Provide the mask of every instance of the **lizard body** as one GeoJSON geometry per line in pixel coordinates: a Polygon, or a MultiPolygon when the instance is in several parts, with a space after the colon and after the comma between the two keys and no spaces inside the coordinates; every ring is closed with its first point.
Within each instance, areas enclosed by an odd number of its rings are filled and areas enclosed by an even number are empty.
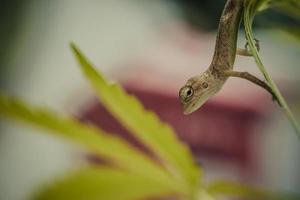
{"type": "Polygon", "coordinates": [[[238,33],[239,28],[243,9],[243,0],[228,0],[224,8],[223,12],[221,16],[217,34],[214,55],[210,66],[211,70],[225,70],[232,69],[235,60],[236,54],[236,49],[238,33]]]}
{"type": "MultiPolygon", "coordinates": [[[[219,91],[230,76],[244,78],[264,88],[272,93],[270,87],[264,82],[247,72],[240,72],[232,71],[237,52],[237,42],[238,32],[242,17],[244,0],[227,0],[220,19],[216,41],[214,55],[211,63],[208,69],[201,74],[190,78],[184,86],[180,89],[179,94],[180,100],[183,106],[184,114],[189,114],[193,112],[203,105],[208,99],[219,91]]],[[[250,55],[243,52],[241,54],[249,56],[250,55]]]]}

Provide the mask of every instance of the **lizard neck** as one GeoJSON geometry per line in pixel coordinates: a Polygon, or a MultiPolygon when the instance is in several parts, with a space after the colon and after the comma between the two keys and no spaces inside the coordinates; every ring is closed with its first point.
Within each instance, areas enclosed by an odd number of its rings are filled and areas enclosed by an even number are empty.
{"type": "Polygon", "coordinates": [[[243,0],[228,0],[224,8],[220,19],[217,36],[216,41],[215,49],[213,59],[210,68],[212,70],[222,71],[232,69],[233,67],[236,55],[236,49],[238,33],[239,28],[242,16],[243,8],[243,0]]]}

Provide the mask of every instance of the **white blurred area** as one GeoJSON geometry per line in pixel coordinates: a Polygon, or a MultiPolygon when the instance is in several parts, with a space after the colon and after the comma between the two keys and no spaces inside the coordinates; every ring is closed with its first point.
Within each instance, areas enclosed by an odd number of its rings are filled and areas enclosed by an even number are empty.
{"type": "MultiPolygon", "coordinates": [[[[151,59],[154,54],[158,59],[152,62],[162,62],[164,74],[177,74],[188,69],[187,65],[200,66],[198,71],[203,71],[210,62],[212,56],[215,36],[211,34],[203,34],[204,39],[199,52],[199,57],[189,60],[187,56],[181,54],[177,46],[170,45],[165,40],[177,34],[184,33],[184,27],[183,22],[179,20],[177,7],[165,1],[140,1],[126,0],[98,1],[65,0],[61,1],[30,1],[26,8],[22,17],[17,37],[12,46],[10,57],[6,61],[6,83],[5,90],[10,94],[20,97],[33,104],[50,107],[61,113],[76,114],[78,107],[89,100],[92,92],[82,75],[72,55],[68,45],[71,41],[75,42],[89,59],[106,74],[117,77],[121,75],[123,70],[129,70],[121,64],[131,62],[136,59],[151,59]]],[[[40,134],[41,130],[33,129],[25,126],[5,121],[1,123],[0,148],[0,199],[7,200],[19,200],[26,199],[31,192],[53,175],[61,173],[79,164],[76,158],[74,148],[63,144],[59,140],[40,134]]],[[[270,117],[269,125],[263,127],[268,134],[263,137],[263,141],[257,140],[254,145],[260,160],[261,180],[257,183],[280,189],[284,189],[297,191],[300,187],[300,144],[282,112],[274,112],[274,116],[270,117]]],[[[295,55],[299,54],[299,46],[292,42],[288,44],[282,41],[285,36],[280,32],[271,36],[266,32],[260,32],[256,35],[262,42],[262,52],[266,66],[272,66],[272,75],[278,80],[299,83],[300,66],[292,66],[299,63],[295,55]]],[[[259,75],[252,58],[237,58],[236,66],[241,66],[238,70],[246,70],[259,75]]],[[[236,172],[222,171],[215,165],[209,173],[214,177],[228,177],[236,172]]],[[[238,83],[240,87],[248,84],[237,80],[230,80],[224,89],[233,93],[230,89],[238,83]]],[[[185,39],[189,34],[183,34],[177,39],[185,39]]],[[[238,45],[243,46],[244,41],[242,36],[238,45]]]]}
{"type": "MultiPolygon", "coordinates": [[[[17,36],[12,47],[10,56],[6,61],[7,70],[6,81],[6,91],[36,105],[48,106],[62,113],[75,114],[73,108],[77,108],[83,102],[91,96],[88,85],[81,73],[70,50],[69,45],[71,41],[75,42],[90,59],[106,73],[113,67],[137,54],[140,50],[152,45],[155,36],[162,25],[174,21],[170,8],[160,2],[141,2],[126,0],[104,1],[83,1],[79,0],[73,1],[66,0],[64,1],[31,1],[24,10],[17,36]]],[[[6,121],[1,123],[0,148],[0,200],[20,200],[28,198],[31,192],[54,175],[58,175],[70,168],[78,165],[78,159],[74,158],[74,148],[65,145],[59,140],[40,134],[41,130],[6,121]]]]}

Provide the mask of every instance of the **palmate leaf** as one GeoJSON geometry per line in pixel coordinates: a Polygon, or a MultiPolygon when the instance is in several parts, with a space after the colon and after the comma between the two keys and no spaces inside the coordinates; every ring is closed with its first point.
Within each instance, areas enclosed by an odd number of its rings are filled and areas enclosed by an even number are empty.
{"type": "Polygon", "coordinates": [[[2,115],[18,119],[51,131],[50,133],[61,137],[82,146],[87,150],[94,154],[102,156],[110,160],[120,168],[125,169],[133,174],[159,181],[164,185],[169,185],[173,192],[183,193],[182,188],[174,180],[163,168],[156,164],[142,153],[121,139],[106,133],[100,129],[80,123],[74,119],[68,118],[63,118],[47,110],[33,107],[13,98],[0,95],[0,115],[2,115]]]}
{"type": "Polygon", "coordinates": [[[114,83],[110,83],[99,73],[93,67],[74,44],[70,44],[83,72],[94,88],[101,102],[113,115],[120,122],[135,136],[140,140],[159,157],[167,168],[177,177],[180,182],[182,181],[186,183],[190,190],[194,190],[198,184],[199,174],[199,169],[193,161],[192,156],[187,147],[185,146],[179,141],[171,127],[161,122],[157,116],[153,113],[145,110],[140,102],[134,97],[126,93],[121,87],[114,83]]]}
{"type": "Polygon", "coordinates": [[[58,180],[53,184],[34,195],[34,199],[39,200],[128,200],[143,199],[171,195],[175,194],[171,192],[174,188],[170,184],[143,176],[122,171],[122,170],[105,167],[89,167],[72,173],[62,179],[58,180]]]}
{"type": "Polygon", "coordinates": [[[247,199],[260,200],[299,200],[300,198],[299,194],[276,192],[251,186],[234,182],[226,181],[216,181],[206,187],[207,191],[211,194],[216,197],[220,196],[237,197],[242,197],[247,199]]]}

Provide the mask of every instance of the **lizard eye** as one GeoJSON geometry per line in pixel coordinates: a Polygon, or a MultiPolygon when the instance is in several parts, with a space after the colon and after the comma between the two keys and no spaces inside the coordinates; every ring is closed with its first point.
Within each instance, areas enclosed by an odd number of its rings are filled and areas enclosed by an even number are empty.
{"type": "Polygon", "coordinates": [[[202,85],[203,88],[207,88],[208,87],[208,83],[207,82],[203,82],[202,85]]]}
{"type": "Polygon", "coordinates": [[[186,102],[190,100],[194,93],[194,91],[192,87],[190,86],[184,86],[184,87],[180,89],[179,95],[181,99],[182,102],[186,102]]]}

